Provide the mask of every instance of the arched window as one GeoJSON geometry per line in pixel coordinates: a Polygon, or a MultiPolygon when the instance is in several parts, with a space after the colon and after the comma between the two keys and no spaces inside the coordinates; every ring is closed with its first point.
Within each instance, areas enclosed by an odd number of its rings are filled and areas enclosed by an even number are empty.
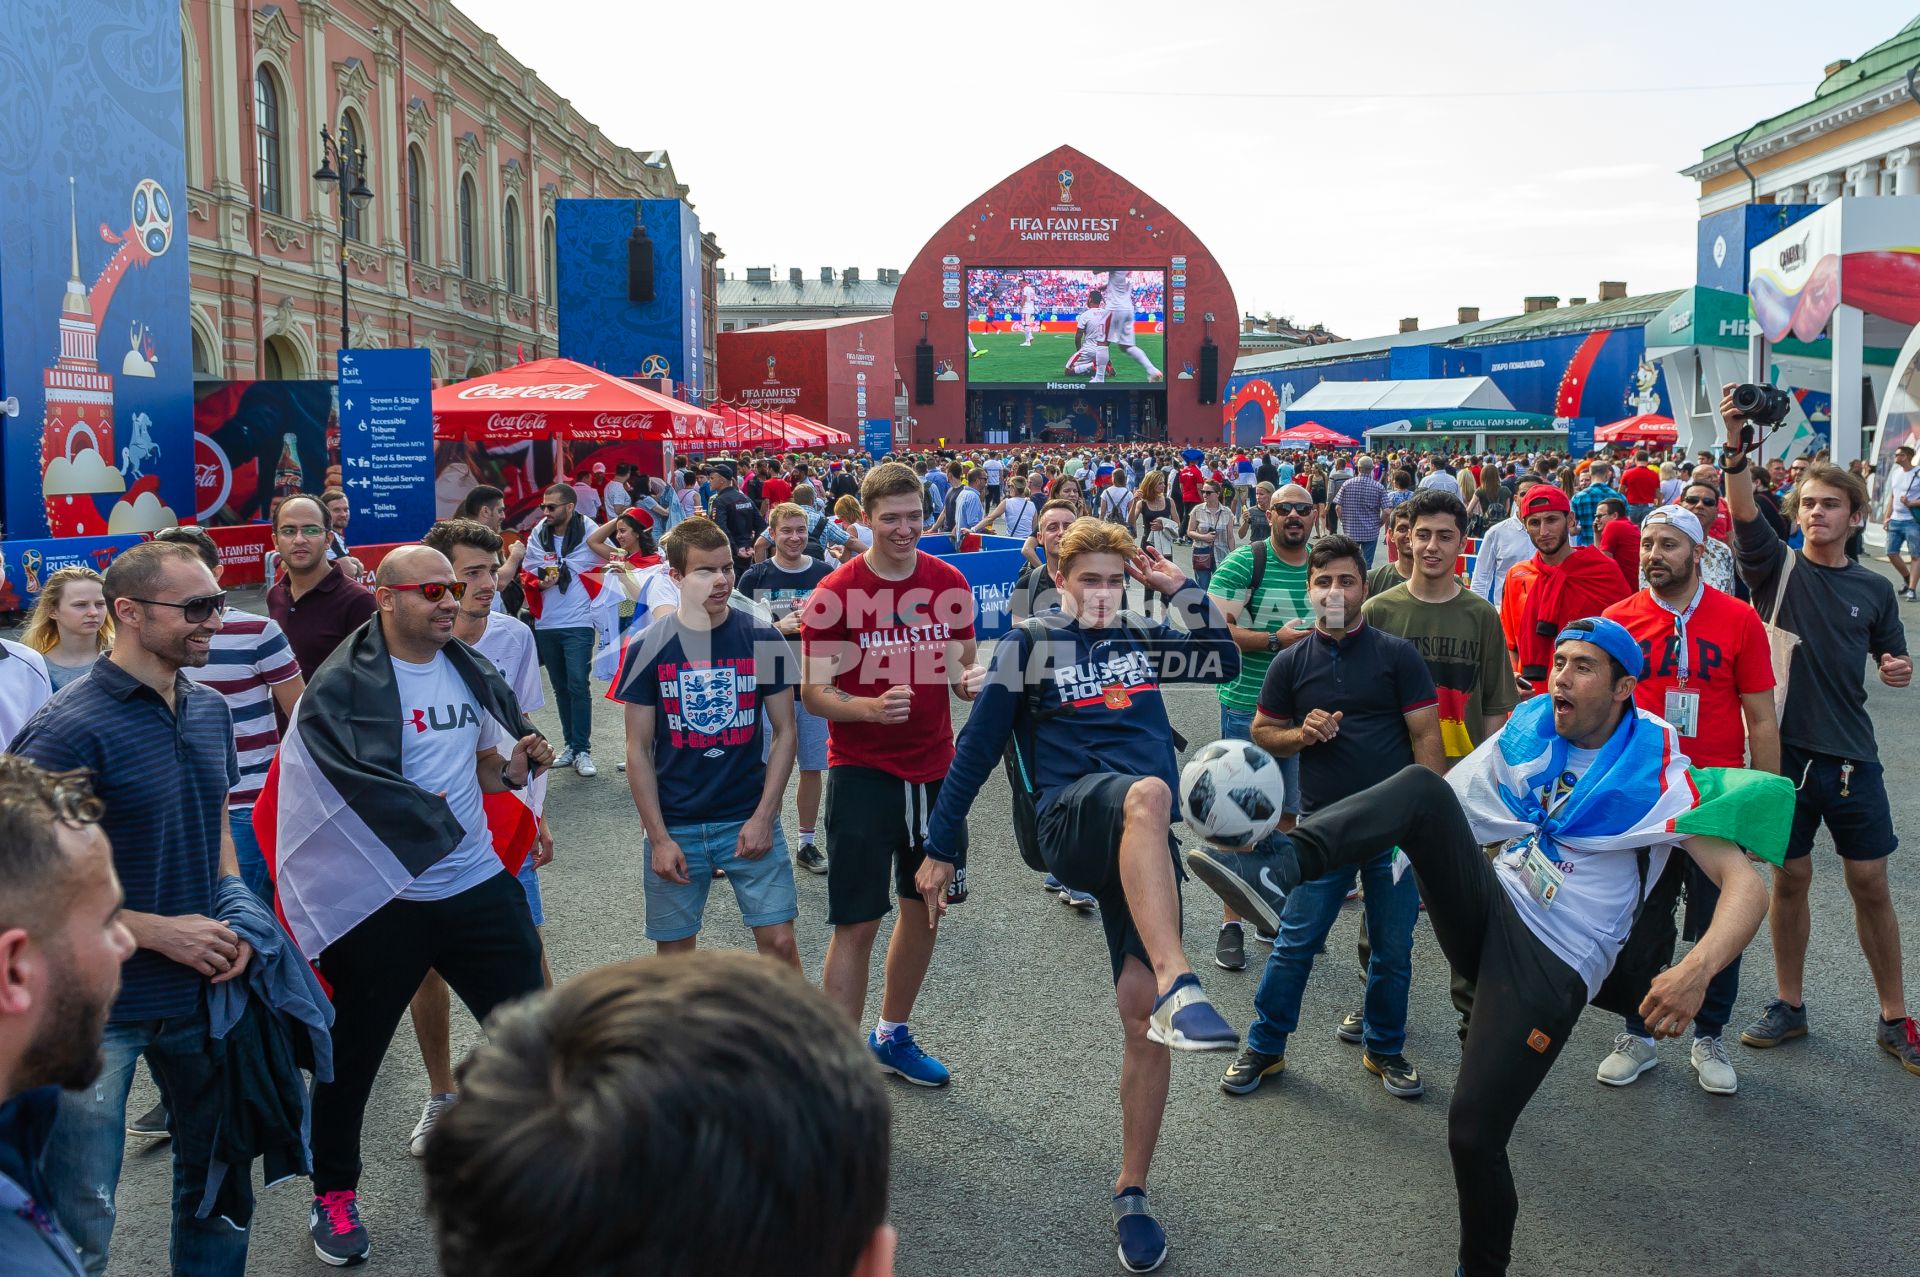
{"type": "Polygon", "coordinates": [[[504,259],[504,281],[509,295],[519,295],[521,273],[519,257],[520,253],[519,218],[517,202],[510,196],[505,200],[502,232],[504,259]]]}
{"type": "Polygon", "coordinates": [[[550,304],[556,295],[557,283],[555,274],[557,257],[555,235],[555,224],[552,218],[546,218],[543,223],[541,251],[542,255],[542,276],[544,292],[544,300],[550,304]]]}
{"type": "Polygon", "coordinates": [[[262,348],[261,365],[261,379],[273,381],[286,379],[285,365],[281,351],[282,343],[279,337],[271,337],[265,341],[262,348]]]}
{"type": "Polygon", "coordinates": [[[276,214],[284,213],[281,140],[280,97],[271,70],[263,65],[256,71],[255,94],[258,200],[261,211],[276,214]]]}
{"type": "Polygon", "coordinates": [[[472,281],[476,276],[476,242],[474,216],[475,190],[471,175],[462,175],[458,199],[458,219],[460,264],[463,277],[472,281]]]}
{"type": "Polygon", "coordinates": [[[423,167],[418,147],[409,146],[407,155],[406,188],[408,238],[408,253],[413,262],[422,263],[426,262],[422,180],[423,167]]]}
{"type": "Polygon", "coordinates": [[[341,154],[339,191],[343,229],[346,238],[355,242],[365,242],[365,212],[351,199],[346,197],[346,191],[356,183],[347,170],[357,161],[360,129],[352,112],[343,113],[337,140],[341,154]]]}

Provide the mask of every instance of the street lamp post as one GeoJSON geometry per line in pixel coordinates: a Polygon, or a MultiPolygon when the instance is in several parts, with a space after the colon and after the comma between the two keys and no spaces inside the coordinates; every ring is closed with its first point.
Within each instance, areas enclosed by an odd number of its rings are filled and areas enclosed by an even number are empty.
{"type": "Polygon", "coordinates": [[[354,136],[344,116],[337,129],[331,132],[325,124],[321,125],[322,164],[313,176],[315,181],[334,193],[340,204],[338,257],[340,274],[341,328],[339,348],[343,352],[349,345],[348,283],[348,259],[347,255],[349,207],[356,213],[365,209],[374,195],[366,183],[367,152],[354,136]]]}

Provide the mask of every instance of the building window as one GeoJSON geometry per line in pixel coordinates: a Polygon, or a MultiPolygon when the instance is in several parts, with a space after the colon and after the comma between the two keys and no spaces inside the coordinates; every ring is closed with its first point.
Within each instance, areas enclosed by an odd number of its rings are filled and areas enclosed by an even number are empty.
{"type": "Polygon", "coordinates": [[[542,242],[542,277],[545,300],[550,304],[557,291],[555,223],[549,218],[543,221],[542,242]]]}
{"type": "Polygon", "coordinates": [[[261,379],[273,381],[286,379],[286,373],[280,350],[280,340],[276,338],[268,338],[263,345],[261,363],[261,379]]]}
{"type": "Polygon", "coordinates": [[[342,156],[339,190],[343,232],[348,240],[365,243],[365,212],[345,194],[353,183],[346,171],[351,164],[358,163],[359,129],[352,114],[347,112],[342,117],[338,141],[342,156]]]}
{"type": "Polygon", "coordinates": [[[410,146],[407,154],[406,189],[408,229],[408,255],[415,263],[426,262],[422,181],[422,165],[418,148],[410,146]]]}
{"type": "Polygon", "coordinates": [[[459,191],[458,206],[459,248],[461,272],[465,279],[474,280],[476,275],[474,212],[475,190],[471,176],[462,175],[459,191]]]}
{"type": "Polygon", "coordinates": [[[281,129],[279,94],[271,72],[265,65],[256,71],[256,141],[258,173],[258,200],[261,211],[276,214],[284,213],[282,178],[281,129]]]}
{"type": "Polygon", "coordinates": [[[722,331],[730,332],[734,331],[735,327],[733,323],[729,322],[722,325],[722,331]]]}
{"type": "Polygon", "coordinates": [[[520,260],[519,217],[517,203],[510,195],[505,201],[502,233],[504,260],[504,280],[507,291],[510,295],[518,295],[520,291],[520,260]]]}

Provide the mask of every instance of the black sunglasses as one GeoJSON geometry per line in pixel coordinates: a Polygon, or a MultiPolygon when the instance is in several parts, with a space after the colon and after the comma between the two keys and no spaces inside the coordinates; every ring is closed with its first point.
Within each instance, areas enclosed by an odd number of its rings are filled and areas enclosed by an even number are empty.
{"type": "Polygon", "coordinates": [[[1689,497],[1681,498],[1681,504],[1692,506],[1697,505],[1704,506],[1717,505],[1717,498],[1712,496],[1706,497],[1689,497]]]}
{"type": "Polygon", "coordinates": [[[150,605],[165,606],[181,610],[185,621],[190,624],[203,623],[224,609],[227,597],[225,591],[214,595],[196,597],[183,602],[174,602],[130,597],[132,601],[150,605]]]}
{"type": "Polygon", "coordinates": [[[427,602],[436,603],[450,593],[456,601],[463,597],[467,587],[465,582],[450,582],[404,583],[390,585],[385,587],[393,590],[418,591],[427,602]]]}
{"type": "Polygon", "coordinates": [[[1307,515],[1312,513],[1314,506],[1311,501],[1292,501],[1288,502],[1276,502],[1270,503],[1270,509],[1283,515],[1290,514],[1307,515]]]}

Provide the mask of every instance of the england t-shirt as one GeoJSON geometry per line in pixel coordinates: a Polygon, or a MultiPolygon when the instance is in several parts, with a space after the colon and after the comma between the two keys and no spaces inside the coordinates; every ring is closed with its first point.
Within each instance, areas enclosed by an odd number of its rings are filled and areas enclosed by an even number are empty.
{"type": "Polygon", "coordinates": [[[496,748],[504,755],[514,744],[495,719],[480,705],[445,654],[437,651],[431,661],[420,665],[390,657],[397,678],[402,726],[402,776],[430,794],[442,794],[466,835],[454,849],[398,893],[400,899],[428,901],[450,898],[479,885],[505,869],[493,846],[476,769],[476,756],[485,749],[496,748]]]}
{"type": "MultiPolygon", "coordinates": [[[[1495,861],[1497,877],[1529,930],[1549,949],[1583,977],[1590,998],[1598,994],[1630,932],[1642,887],[1636,849],[1586,853],[1555,845],[1554,866],[1565,876],[1548,908],[1533,899],[1524,862],[1530,839],[1510,845],[1495,861]]],[[[1561,774],[1543,779],[1535,794],[1550,813],[1566,799],[1600,752],[1570,747],[1561,774]]],[[[1644,886],[1649,891],[1664,871],[1671,846],[1652,847],[1644,886]]]]}

